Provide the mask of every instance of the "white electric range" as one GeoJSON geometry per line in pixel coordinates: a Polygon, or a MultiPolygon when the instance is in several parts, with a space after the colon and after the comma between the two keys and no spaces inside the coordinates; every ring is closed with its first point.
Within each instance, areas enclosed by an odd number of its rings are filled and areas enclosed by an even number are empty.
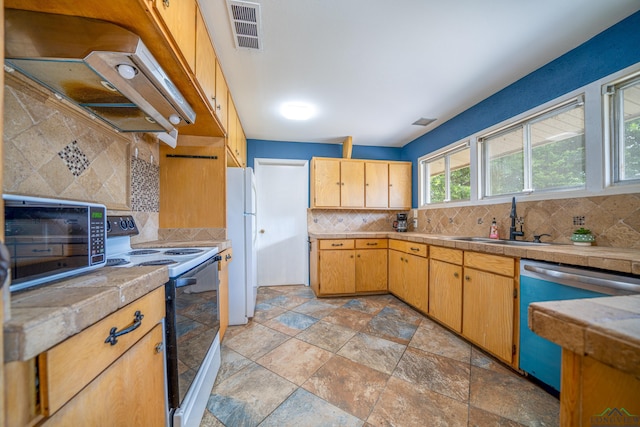
{"type": "Polygon", "coordinates": [[[217,247],[131,248],[131,235],[138,235],[137,227],[132,216],[107,216],[107,267],[130,267],[154,265],[167,265],[170,280],[165,285],[166,304],[165,331],[165,352],[167,372],[167,417],[170,427],[198,427],[204,413],[209,394],[220,366],[220,341],[219,337],[220,313],[218,266],[219,256],[217,247]]]}

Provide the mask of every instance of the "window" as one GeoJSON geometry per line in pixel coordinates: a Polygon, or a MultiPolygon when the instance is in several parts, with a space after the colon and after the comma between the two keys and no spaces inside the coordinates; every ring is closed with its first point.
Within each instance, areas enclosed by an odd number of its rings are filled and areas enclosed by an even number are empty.
{"type": "Polygon", "coordinates": [[[585,166],[584,105],[581,97],[566,104],[522,121],[498,132],[480,138],[483,163],[484,196],[494,196],[537,191],[551,191],[580,188],[585,188],[585,166]]]}
{"type": "Polygon", "coordinates": [[[451,148],[434,156],[427,157],[420,160],[420,165],[422,176],[423,187],[421,205],[455,201],[470,200],[470,191],[471,187],[470,180],[470,155],[469,142],[455,145],[451,148]]]}
{"type": "Polygon", "coordinates": [[[607,93],[611,96],[610,111],[612,136],[613,162],[613,182],[621,182],[640,181],[640,75],[607,88],[607,93]]]}

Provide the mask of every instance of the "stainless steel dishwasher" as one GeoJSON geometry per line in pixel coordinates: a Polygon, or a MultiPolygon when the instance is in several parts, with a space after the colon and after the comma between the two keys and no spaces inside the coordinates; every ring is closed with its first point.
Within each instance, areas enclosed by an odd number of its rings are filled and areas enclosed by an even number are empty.
{"type": "Polygon", "coordinates": [[[561,347],[533,333],[528,326],[528,305],[535,302],[627,295],[640,294],[640,277],[636,276],[607,273],[591,269],[572,267],[550,263],[526,260],[520,261],[520,369],[559,392],[560,385],[561,347]]]}

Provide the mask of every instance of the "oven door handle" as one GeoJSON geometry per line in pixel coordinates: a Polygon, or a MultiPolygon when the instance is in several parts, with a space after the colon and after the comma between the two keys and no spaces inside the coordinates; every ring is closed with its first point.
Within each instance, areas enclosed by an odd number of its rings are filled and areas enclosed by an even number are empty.
{"type": "Polygon", "coordinates": [[[197,278],[193,277],[188,277],[190,278],[177,278],[175,281],[175,287],[178,288],[189,286],[197,284],[197,278]]]}

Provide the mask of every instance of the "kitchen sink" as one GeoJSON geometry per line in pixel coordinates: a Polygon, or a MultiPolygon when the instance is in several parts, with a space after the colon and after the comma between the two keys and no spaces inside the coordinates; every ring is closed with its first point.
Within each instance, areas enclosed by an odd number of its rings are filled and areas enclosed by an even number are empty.
{"type": "Polygon", "coordinates": [[[551,245],[551,243],[542,242],[522,241],[515,240],[493,239],[482,237],[467,237],[451,236],[449,237],[443,237],[447,240],[464,241],[484,243],[493,244],[499,244],[513,246],[542,246],[551,245]]]}

